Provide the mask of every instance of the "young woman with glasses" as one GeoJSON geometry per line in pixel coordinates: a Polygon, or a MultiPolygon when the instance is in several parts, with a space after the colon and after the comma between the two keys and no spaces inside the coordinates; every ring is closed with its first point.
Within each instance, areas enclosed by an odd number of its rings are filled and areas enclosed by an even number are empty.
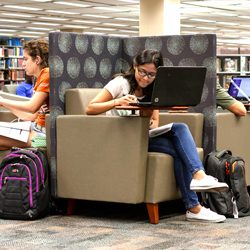
{"type": "MultiPolygon", "coordinates": [[[[225,220],[225,216],[216,213],[200,205],[196,191],[205,191],[224,190],[228,189],[227,184],[219,182],[211,176],[206,175],[203,165],[198,155],[195,143],[189,130],[186,124],[182,123],[173,123],[172,127],[170,131],[160,136],[149,138],[149,152],[160,152],[169,154],[174,158],[175,172],[176,180],[182,194],[182,199],[187,210],[186,215],[187,220],[192,221],[221,222],[225,220]]],[[[131,66],[127,72],[121,74],[117,74],[89,104],[87,110],[87,114],[92,115],[98,114],[106,112],[113,116],[119,114],[115,108],[117,106],[126,106],[135,101],[139,98],[145,101],[151,100],[152,89],[154,84],[154,80],[157,73],[157,68],[163,65],[163,59],[160,52],[153,50],[144,50],[135,57],[131,66]]],[[[143,115],[151,116],[150,128],[156,128],[159,124],[159,110],[143,111],[143,115]]]]}

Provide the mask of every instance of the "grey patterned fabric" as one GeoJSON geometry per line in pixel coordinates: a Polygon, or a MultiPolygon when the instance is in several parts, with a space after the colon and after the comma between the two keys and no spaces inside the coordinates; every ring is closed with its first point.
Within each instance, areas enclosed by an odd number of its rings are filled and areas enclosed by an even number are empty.
{"type": "Polygon", "coordinates": [[[216,125],[215,120],[215,96],[216,74],[216,36],[211,34],[200,35],[174,36],[157,36],[139,37],[123,38],[107,36],[88,35],[73,33],[61,32],[49,33],[49,56],[51,84],[50,106],[51,114],[51,162],[52,194],[56,197],[56,117],[61,114],[64,114],[64,94],[66,89],[71,88],[102,88],[111,78],[113,74],[126,70],[129,66],[133,57],[143,49],[156,49],[161,51],[163,55],[165,65],[194,66],[207,66],[207,74],[201,102],[198,106],[194,107],[191,111],[196,112],[202,112],[205,116],[203,146],[206,154],[215,148],[216,125]]]}

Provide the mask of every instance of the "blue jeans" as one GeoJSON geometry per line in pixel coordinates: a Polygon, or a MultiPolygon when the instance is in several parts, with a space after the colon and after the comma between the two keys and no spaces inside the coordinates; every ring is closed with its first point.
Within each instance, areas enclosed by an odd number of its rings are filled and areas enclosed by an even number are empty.
{"type": "Polygon", "coordinates": [[[182,199],[187,209],[197,206],[199,202],[197,194],[193,191],[190,190],[190,183],[192,179],[193,174],[199,170],[205,170],[197,152],[196,146],[190,131],[187,125],[183,123],[174,123],[170,131],[162,135],[153,138],[149,138],[149,152],[158,152],[165,153],[170,155],[174,158],[175,176],[177,184],[179,187],[182,195],[182,199]]]}

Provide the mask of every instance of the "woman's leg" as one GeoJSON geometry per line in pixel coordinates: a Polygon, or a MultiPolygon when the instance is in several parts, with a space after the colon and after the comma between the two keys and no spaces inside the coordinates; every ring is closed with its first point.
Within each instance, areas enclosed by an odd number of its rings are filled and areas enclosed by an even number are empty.
{"type": "Polygon", "coordinates": [[[174,168],[177,185],[179,186],[182,195],[182,199],[187,210],[188,209],[198,206],[199,204],[198,198],[196,193],[190,190],[190,182],[192,178],[190,171],[187,171],[187,169],[180,158],[178,152],[177,152],[173,143],[169,137],[165,135],[161,135],[163,136],[153,137],[155,138],[149,138],[149,151],[152,152],[158,152],[165,153],[171,155],[174,159],[174,168]]]}

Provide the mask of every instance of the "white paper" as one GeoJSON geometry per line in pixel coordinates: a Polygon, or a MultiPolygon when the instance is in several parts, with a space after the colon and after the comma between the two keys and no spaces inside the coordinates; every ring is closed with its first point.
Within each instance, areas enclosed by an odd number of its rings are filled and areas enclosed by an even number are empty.
{"type": "Polygon", "coordinates": [[[165,133],[171,130],[173,123],[170,123],[165,125],[149,130],[149,137],[155,137],[165,133]]]}
{"type": "Polygon", "coordinates": [[[0,122],[0,135],[21,141],[26,142],[28,141],[28,138],[30,133],[31,121],[23,121],[21,122],[0,122]]]}

